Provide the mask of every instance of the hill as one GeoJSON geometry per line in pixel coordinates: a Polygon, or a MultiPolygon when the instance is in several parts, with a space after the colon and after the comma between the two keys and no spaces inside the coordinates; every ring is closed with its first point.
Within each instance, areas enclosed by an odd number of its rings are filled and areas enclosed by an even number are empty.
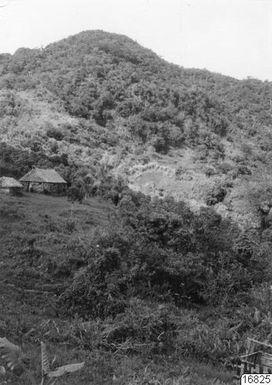
{"type": "Polygon", "coordinates": [[[239,221],[243,226],[261,227],[257,209],[260,203],[267,198],[267,188],[270,192],[271,140],[271,101],[272,83],[250,79],[241,81],[203,70],[188,70],[168,63],[127,37],[100,31],[86,31],[40,49],[19,49],[12,55],[2,54],[0,58],[0,120],[2,157],[1,172],[20,176],[34,164],[54,166],[70,181],[92,174],[92,180],[98,180],[101,166],[115,175],[121,175],[133,189],[160,196],[172,195],[188,202],[196,211],[200,206],[214,205],[219,213],[239,221]],[[218,198],[208,199],[214,190],[223,192],[218,198]]]}
{"type": "Polygon", "coordinates": [[[55,167],[71,186],[79,187],[87,197],[83,204],[67,202],[64,198],[26,194],[21,198],[1,196],[0,206],[1,264],[1,297],[3,312],[0,319],[0,331],[13,341],[24,343],[29,350],[34,372],[38,362],[36,346],[41,338],[57,351],[63,361],[86,360],[88,364],[77,378],[78,383],[98,383],[137,384],[151,383],[196,384],[207,376],[207,384],[230,382],[230,376],[221,365],[230,365],[245,348],[248,335],[271,343],[271,227],[272,223],[271,178],[271,83],[250,79],[241,81],[203,70],[185,69],[168,63],[127,37],[98,31],[87,31],[40,49],[20,49],[13,55],[1,54],[0,59],[0,174],[19,177],[35,165],[41,167],[55,167]],[[210,368],[211,363],[222,367],[210,368]]]}

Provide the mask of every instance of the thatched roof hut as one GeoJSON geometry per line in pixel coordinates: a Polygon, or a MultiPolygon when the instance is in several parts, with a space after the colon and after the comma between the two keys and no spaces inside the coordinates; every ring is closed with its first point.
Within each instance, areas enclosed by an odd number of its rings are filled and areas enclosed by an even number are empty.
{"type": "Polygon", "coordinates": [[[58,174],[58,172],[53,169],[46,169],[34,168],[29,171],[26,175],[19,179],[26,187],[27,191],[31,190],[35,191],[44,192],[60,192],[65,190],[67,182],[58,174]]]}
{"type": "Polygon", "coordinates": [[[34,168],[19,180],[22,182],[26,182],[43,183],[64,184],[68,183],[53,169],[46,169],[34,168]]]}
{"type": "Polygon", "coordinates": [[[0,177],[0,191],[6,193],[18,194],[19,193],[22,191],[23,185],[15,179],[11,177],[0,177]]]}

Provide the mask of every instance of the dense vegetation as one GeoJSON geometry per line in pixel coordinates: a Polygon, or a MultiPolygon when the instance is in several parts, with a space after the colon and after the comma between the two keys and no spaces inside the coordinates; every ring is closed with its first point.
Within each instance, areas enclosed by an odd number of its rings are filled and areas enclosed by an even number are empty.
{"type": "MultiPolygon", "coordinates": [[[[25,197],[13,209],[10,204],[0,206],[3,225],[3,265],[10,277],[18,282],[25,276],[32,282],[58,284],[54,297],[48,299],[56,311],[46,325],[36,322],[32,336],[29,325],[17,329],[32,344],[42,336],[52,343],[67,343],[82,350],[79,354],[93,354],[91,364],[95,363],[95,354],[107,357],[113,368],[118,357],[133,357],[142,360],[154,358],[179,362],[180,357],[227,364],[245,349],[246,336],[250,336],[271,341],[271,262],[269,252],[271,248],[272,205],[271,200],[271,111],[272,83],[250,79],[241,81],[202,70],[187,70],[170,64],[126,37],[98,31],[81,33],[42,49],[20,49],[13,55],[0,54],[0,174],[20,177],[33,166],[57,168],[70,185],[69,198],[83,202],[83,210],[71,203],[53,219],[45,213],[31,217],[21,210],[25,197]],[[139,164],[150,172],[152,159],[168,160],[177,153],[189,149],[201,164],[197,177],[204,176],[208,182],[203,191],[203,205],[193,212],[186,203],[166,196],[160,199],[134,192],[127,187],[127,179],[132,168],[129,162],[139,164]],[[223,203],[230,212],[238,199],[238,193],[225,204],[232,190],[241,188],[246,210],[253,210],[259,221],[256,226],[241,226],[239,216],[235,220],[218,212],[223,203]],[[92,195],[113,202],[108,219],[95,224],[87,205],[92,195]],[[7,238],[17,222],[15,241],[7,238]],[[51,321],[57,330],[48,327],[51,321]]],[[[185,161],[175,165],[175,177],[178,181],[185,173],[185,161]]],[[[5,321],[10,337],[16,338],[13,320],[5,321]]],[[[145,383],[143,378],[137,378],[132,384],[145,383]]],[[[119,383],[126,383],[120,374],[119,383]]],[[[191,383],[183,378],[180,383],[191,383]]],[[[156,383],[150,377],[147,383],[156,383]]]]}
{"type": "MultiPolygon", "coordinates": [[[[93,369],[96,364],[101,371],[106,361],[111,363],[110,373],[115,372],[116,360],[137,360],[139,369],[145,362],[164,363],[166,377],[174,364],[186,359],[228,365],[245,350],[247,336],[269,341],[271,337],[271,262],[270,258],[271,240],[261,238],[258,232],[245,233],[234,224],[221,218],[212,208],[204,209],[196,216],[183,202],[176,203],[172,198],[153,200],[139,193],[134,193],[125,188],[116,208],[105,201],[94,200],[72,205],[63,198],[46,197],[30,194],[20,198],[6,197],[1,201],[2,273],[2,294],[1,305],[5,310],[0,317],[0,330],[12,340],[29,344],[35,349],[36,342],[41,339],[54,346],[70,346],[64,355],[60,348],[59,354],[64,360],[87,359],[87,365],[79,382],[91,379],[95,384],[93,369]],[[21,289],[17,292],[10,282],[21,289]]],[[[119,375],[117,383],[126,384],[126,377],[121,377],[130,369],[126,367],[119,375]]],[[[191,370],[180,381],[190,381],[191,370]]],[[[183,376],[182,372],[176,372],[175,376],[183,376]]],[[[112,382],[109,373],[106,381],[112,382]]]]}
{"type": "MultiPolygon", "coordinates": [[[[13,55],[1,55],[0,67],[1,113],[5,126],[13,125],[27,107],[16,91],[34,91],[44,99],[55,105],[55,109],[63,109],[77,119],[76,124],[64,124],[58,127],[50,125],[47,129],[47,136],[57,141],[72,140],[72,136],[82,129],[88,133],[90,148],[104,142],[109,146],[124,146],[134,140],[141,145],[152,144],[158,152],[167,152],[170,146],[178,147],[186,145],[203,145],[210,149],[217,149],[223,157],[221,140],[222,136],[232,140],[238,135],[245,137],[254,137],[260,146],[265,147],[265,142],[270,135],[267,129],[271,123],[270,103],[272,88],[271,84],[253,79],[241,81],[199,70],[188,70],[166,63],[149,50],[143,48],[125,36],[110,34],[100,31],[81,33],[42,49],[33,50],[21,48],[13,55]]],[[[32,150],[38,151],[38,144],[32,143],[32,150]]],[[[83,138],[77,138],[81,144],[83,138]]]]}
{"type": "Polygon", "coordinates": [[[159,346],[162,350],[183,349],[188,353],[214,360],[224,358],[227,363],[231,355],[236,356],[244,347],[243,343],[245,336],[253,332],[261,338],[265,337],[270,303],[271,262],[269,255],[270,241],[260,241],[258,233],[244,234],[234,225],[223,219],[212,209],[203,210],[199,215],[195,215],[182,203],[176,203],[172,198],[152,201],[143,195],[127,192],[122,198],[108,228],[95,234],[88,245],[78,257],[85,262],[73,277],[73,284],[60,296],[60,305],[86,319],[102,319],[113,318],[121,321],[121,326],[111,336],[113,342],[124,342],[131,339],[141,342],[153,342],[155,351],[159,346]],[[164,311],[158,313],[153,321],[159,325],[148,325],[154,332],[146,336],[133,318],[127,320],[127,312],[133,312],[136,319],[143,313],[146,318],[147,306],[154,309],[158,306],[164,311]],[[188,342],[183,334],[176,346],[175,339],[181,331],[181,325],[189,333],[195,333],[188,342]],[[203,321],[197,320],[198,314],[204,314],[208,311],[203,321]],[[255,302],[261,293],[266,293],[261,302],[255,302]],[[192,330],[190,324],[194,318],[197,330],[192,330]],[[260,319],[254,320],[254,315],[257,310],[260,319]],[[239,325],[239,330],[231,331],[234,325],[239,325]],[[200,346],[194,338],[203,340],[200,346]],[[132,302],[137,308],[131,308],[132,302]],[[207,328],[203,335],[203,329],[207,328]]]}

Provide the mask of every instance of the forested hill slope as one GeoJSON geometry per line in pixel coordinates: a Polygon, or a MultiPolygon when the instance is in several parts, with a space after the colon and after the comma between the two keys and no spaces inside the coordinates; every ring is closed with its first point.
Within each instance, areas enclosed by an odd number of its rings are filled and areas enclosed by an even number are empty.
{"type": "Polygon", "coordinates": [[[189,203],[196,208],[202,205],[214,206],[219,212],[248,224],[260,225],[257,211],[258,205],[270,195],[270,176],[272,136],[271,132],[272,118],[271,102],[272,98],[272,83],[251,79],[241,81],[205,70],[185,69],[169,63],[125,36],[98,31],[87,31],[50,45],[43,49],[18,49],[14,55],[0,54],[0,97],[1,173],[19,176],[34,164],[58,167],[61,173],[71,182],[79,178],[88,184],[99,178],[102,169],[123,176],[132,188],[150,194],[163,196],[170,194],[189,203]]]}

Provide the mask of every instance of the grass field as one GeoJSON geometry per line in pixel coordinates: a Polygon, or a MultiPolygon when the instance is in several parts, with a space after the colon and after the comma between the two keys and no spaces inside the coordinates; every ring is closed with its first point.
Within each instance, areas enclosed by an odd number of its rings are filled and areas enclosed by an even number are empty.
{"type": "MultiPolygon", "coordinates": [[[[69,284],[72,271],[80,266],[80,258],[84,253],[84,248],[99,227],[107,227],[109,219],[115,209],[109,202],[98,198],[87,199],[83,204],[68,202],[66,198],[27,193],[20,197],[0,194],[0,237],[1,241],[0,260],[0,338],[5,336],[13,342],[22,345],[30,359],[32,371],[38,376],[40,364],[39,353],[39,344],[41,340],[46,342],[51,356],[57,355],[56,365],[85,361],[85,366],[82,371],[59,381],[60,384],[71,385],[113,384],[124,385],[145,384],[190,385],[219,385],[232,383],[232,373],[218,367],[170,356],[148,356],[117,351],[113,352],[103,346],[103,333],[106,325],[99,320],[82,320],[75,314],[72,319],[60,313],[56,303],[59,293],[59,288],[69,284]]],[[[24,385],[28,384],[27,379],[10,374],[5,377],[0,377],[0,384],[24,385]]]]}

